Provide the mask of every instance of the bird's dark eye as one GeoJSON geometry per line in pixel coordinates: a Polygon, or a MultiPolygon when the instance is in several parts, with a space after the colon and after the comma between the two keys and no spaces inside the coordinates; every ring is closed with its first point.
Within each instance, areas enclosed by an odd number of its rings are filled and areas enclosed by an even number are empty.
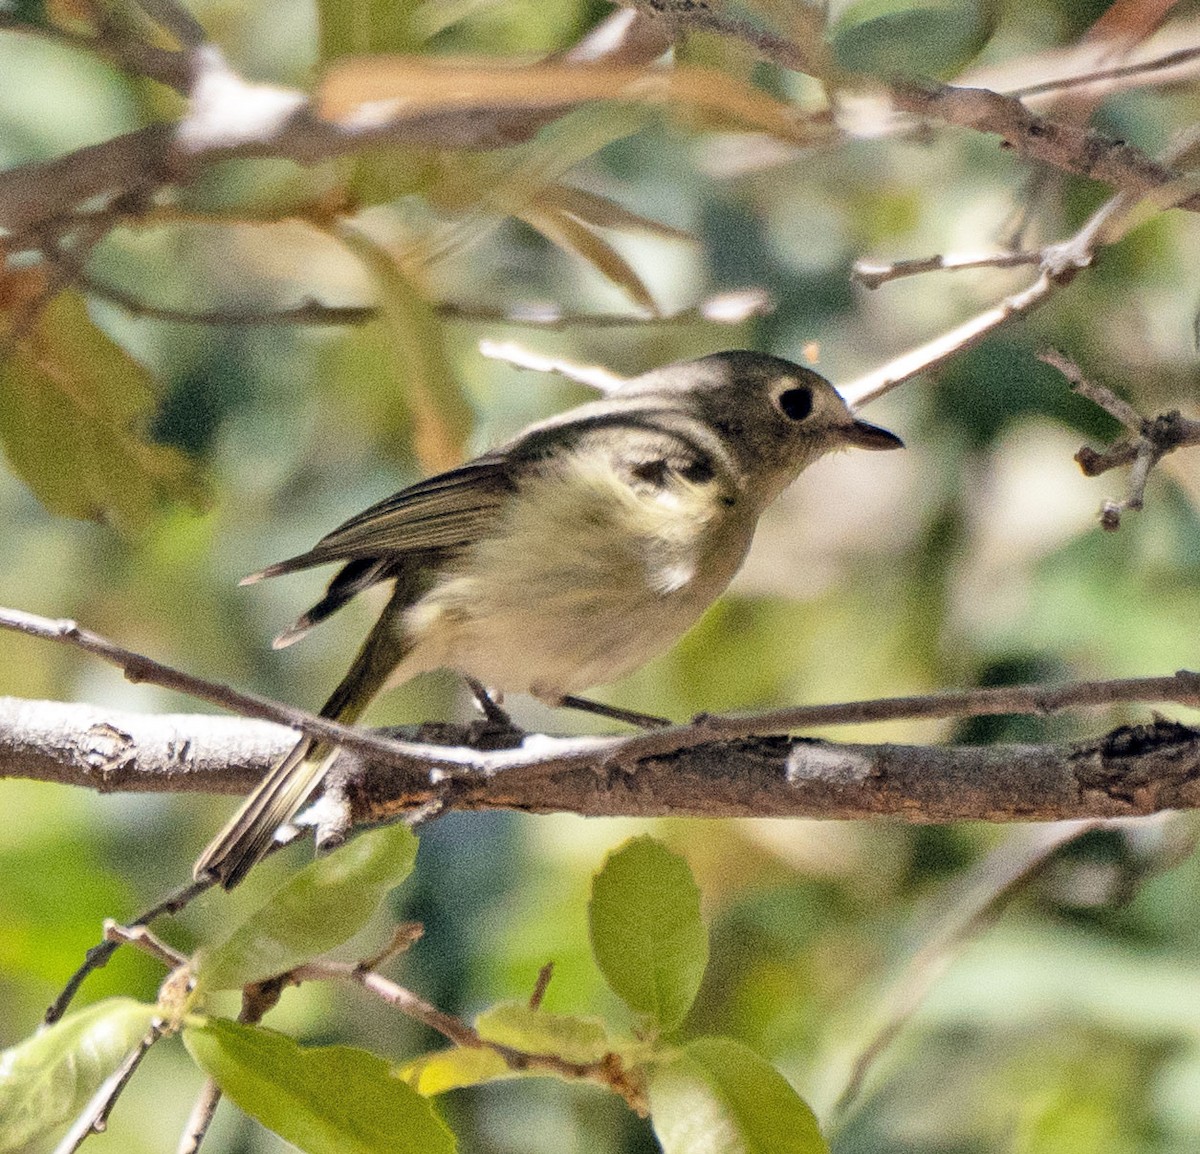
{"type": "Polygon", "coordinates": [[[800,421],[811,414],[813,406],[813,398],[811,389],[806,387],[796,387],[787,389],[780,394],[777,400],[778,405],[783,414],[793,421],[800,421]]]}

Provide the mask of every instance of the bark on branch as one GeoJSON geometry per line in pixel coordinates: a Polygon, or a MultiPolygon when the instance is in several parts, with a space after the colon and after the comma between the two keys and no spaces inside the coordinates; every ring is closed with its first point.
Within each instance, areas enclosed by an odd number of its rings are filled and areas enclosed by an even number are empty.
{"type": "MultiPolygon", "coordinates": [[[[344,754],[338,783],[351,805],[354,824],[377,821],[425,807],[466,810],[511,809],[537,813],[568,812],[591,816],[812,817],[854,819],[891,815],[914,821],[1017,821],[1123,817],[1200,806],[1200,730],[1161,718],[1147,725],[1121,727],[1097,739],[1066,745],[921,746],[836,743],[786,736],[712,740],[614,763],[620,739],[522,737],[477,726],[428,725],[388,731],[388,736],[451,752],[459,770],[449,775],[441,758],[424,770],[371,759],[370,755],[344,754]]],[[[82,705],[0,698],[0,775],[89,787],[100,791],[245,793],[294,739],[294,731],[265,721],[204,715],[143,715],[82,705]]]]}

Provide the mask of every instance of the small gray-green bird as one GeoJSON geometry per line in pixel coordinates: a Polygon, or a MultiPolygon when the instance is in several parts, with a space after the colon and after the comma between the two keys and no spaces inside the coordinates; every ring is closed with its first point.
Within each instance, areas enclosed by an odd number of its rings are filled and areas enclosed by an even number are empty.
{"type": "MultiPolygon", "coordinates": [[[[724,590],[743,562],[761,513],[801,471],[827,452],[850,446],[879,450],[903,447],[894,434],[857,419],[826,379],[805,368],[759,352],[731,351],[662,367],[626,381],[605,397],[529,427],[511,442],[447,472],[417,483],[346,521],[306,553],[270,566],[247,582],[331,563],[342,565],[321,600],[275,642],[288,645],[359,593],[380,582],[395,582],[391,598],[321,715],[351,724],[380,690],[441,666],[457,670],[476,688],[529,693],[550,704],[576,703],[575,692],[619,679],[669,647],[724,590]]],[[[264,855],[279,827],[294,816],[318,786],[336,751],[306,736],[276,764],[198,861],[194,873],[232,887],[264,855]]]]}

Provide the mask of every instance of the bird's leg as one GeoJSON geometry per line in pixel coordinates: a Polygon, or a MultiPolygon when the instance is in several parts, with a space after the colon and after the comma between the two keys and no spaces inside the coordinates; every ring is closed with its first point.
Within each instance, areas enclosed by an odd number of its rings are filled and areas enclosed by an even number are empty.
{"type": "Polygon", "coordinates": [[[608,718],[642,728],[661,728],[674,724],[667,719],[601,703],[572,695],[562,695],[554,704],[564,707],[608,718]]]}
{"type": "Polygon", "coordinates": [[[464,678],[487,722],[509,730],[516,730],[517,728],[507,712],[500,707],[483,684],[475,679],[468,676],[464,678]]]}

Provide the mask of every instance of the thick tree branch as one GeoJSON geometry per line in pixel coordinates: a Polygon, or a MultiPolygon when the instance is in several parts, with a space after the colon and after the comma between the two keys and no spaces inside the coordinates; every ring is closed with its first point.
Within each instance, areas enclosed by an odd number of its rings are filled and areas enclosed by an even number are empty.
{"type": "MultiPolygon", "coordinates": [[[[450,775],[441,760],[423,768],[349,755],[339,776],[356,823],[385,819],[427,805],[464,810],[505,809],[604,816],[801,817],[854,818],[893,815],[918,821],[1110,818],[1200,806],[1200,731],[1161,719],[1147,726],[1122,727],[1101,738],[1071,745],[924,746],[831,743],[791,737],[719,738],[701,726],[678,728],[709,738],[655,753],[637,746],[665,735],[622,738],[557,738],[488,732],[482,742],[478,728],[435,724],[387,731],[432,751],[441,743],[459,768],[450,775]]],[[[0,775],[86,786],[100,791],[245,793],[295,738],[291,729],[260,722],[202,715],[149,716],[80,705],[0,699],[0,775]]],[[[1054,691],[1042,690],[1042,700],[1053,709],[1054,691]]],[[[752,719],[722,719],[745,728],[752,719]]]]}

